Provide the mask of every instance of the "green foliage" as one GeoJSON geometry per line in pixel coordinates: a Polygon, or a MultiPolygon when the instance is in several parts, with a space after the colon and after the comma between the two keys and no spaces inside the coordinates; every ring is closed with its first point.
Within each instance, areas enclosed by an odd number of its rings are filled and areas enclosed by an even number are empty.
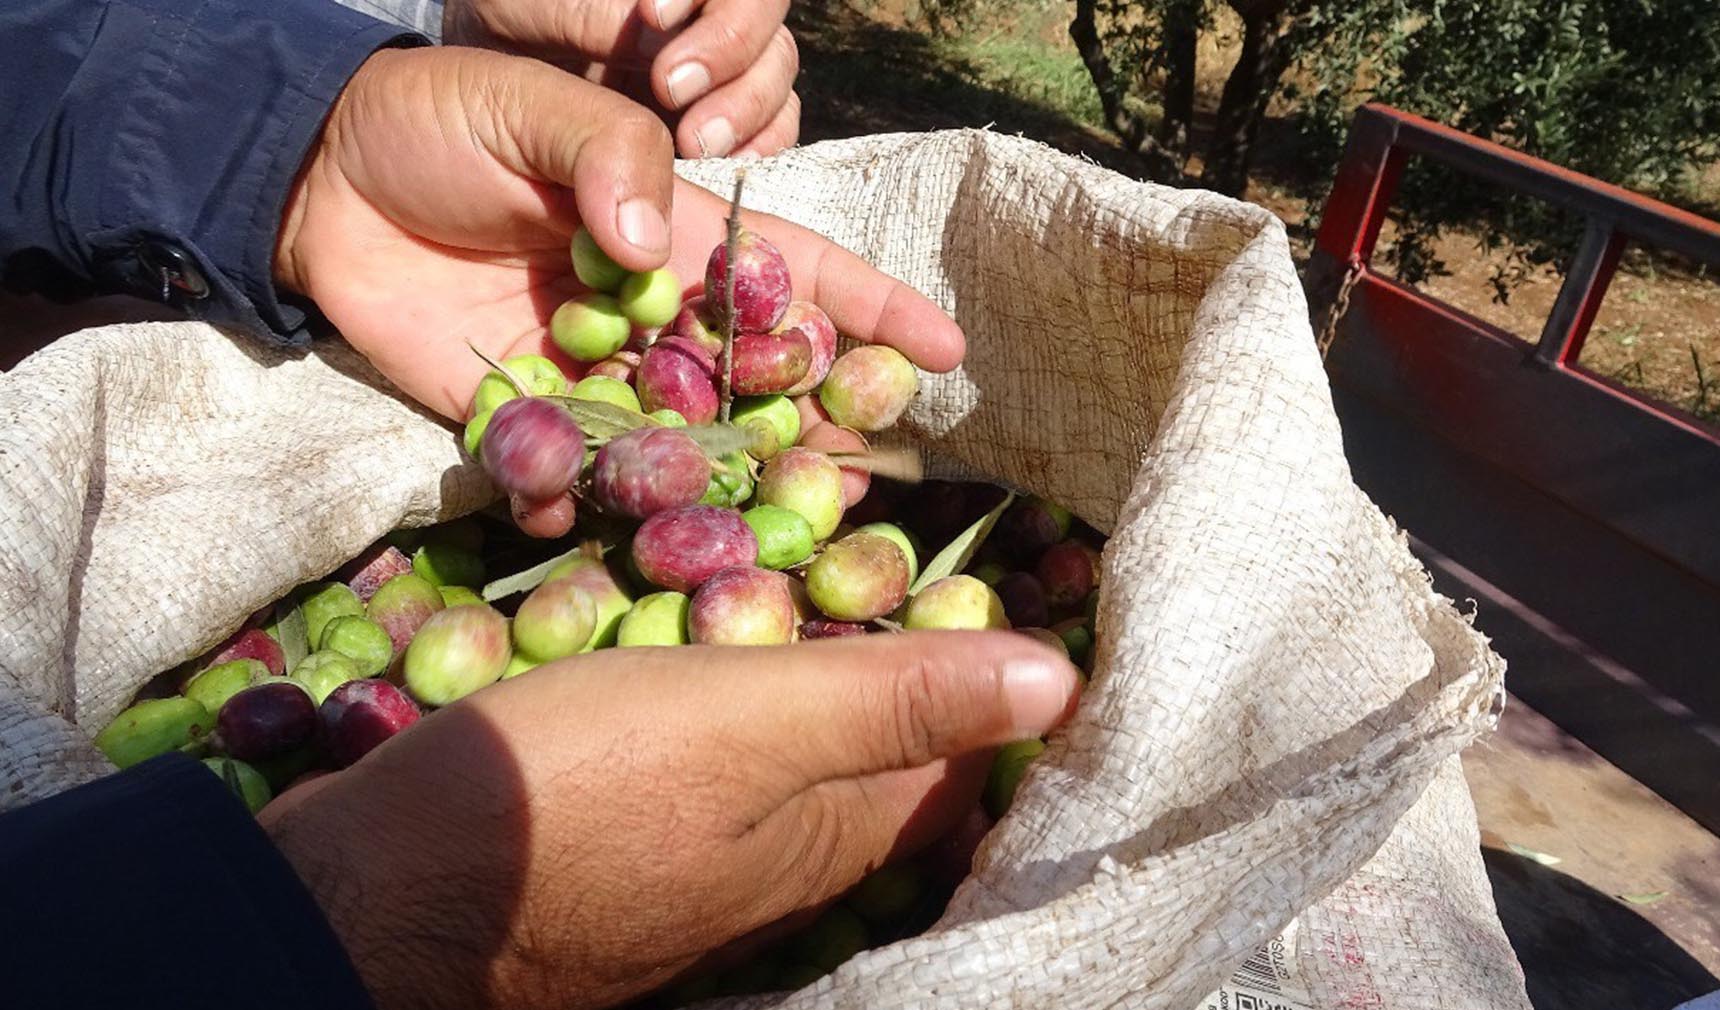
{"type": "Polygon", "coordinates": [[[1425,0],[1422,22],[1405,36],[1400,60],[1379,89],[1379,98],[1404,108],[1428,113],[1461,130],[1498,139],[1591,175],[1650,192],[1666,192],[1697,156],[1713,154],[1720,118],[1720,22],[1711,0],[1567,0],[1561,4],[1529,0],[1489,0],[1485,4],[1425,0]]]}
{"type": "Polygon", "coordinates": [[[1205,0],[1095,0],[1095,20],[1105,47],[1105,57],[1119,80],[1127,82],[1132,90],[1147,89],[1167,70],[1171,55],[1167,28],[1176,17],[1188,18],[1200,32],[1213,29],[1213,15],[1216,5],[1205,0]]]}
{"type": "MultiPolygon", "coordinates": [[[[1277,41],[1287,52],[1287,73],[1264,84],[1294,108],[1297,126],[1327,164],[1334,163],[1356,105],[1374,99],[1608,181],[1676,202],[1691,199],[1692,167],[1720,157],[1720,21],[1712,0],[1229,0],[1239,12],[1269,11],[1277,41]]],[[[1501,292],[1509,288],[1512,272],[1568,254],[1576,241],[1572,222],[1535,201],[1505,199],[1487,186],[1416,165],[1405,176],[1399,201],[1403,231],[1392,252],[1397,272],[1409,280],[1440,269],[1428,251],[1440,230],[1453,224],[1482,225],[1484,245],[1510,247],[1516,263],[1495,280],[1501,292]]],[[[1196,5],[1202,31],[1209,31],[1217,4],[1208,0],[1094,0],[1107,62],[1137,100],[1158,101],[1152,90],[1167,57],[1165,24],[1196,5]]]]}
{"type": "Polygon", "coordinates": [[[1143,105],[1159,106],[1155,89],[1162,81],[1172,62],[1171,25],[1179,18],[1192,25],[1197,33],[1211,31],[1214,26],[1213,16],[1217,5],[1206,0],[1093,0],[1094,20],[1104,49],[1103,58],[1120,86],[1126,89],[1125,99],[1143,105]]]}
{"type": "MultiPolygon", "coordinates": [[[[1720,124],[1720,25],[1709,0],[1567,0],[1561,4],[1528,0],[1369,0],[1386,16],[1341,39],[1349,54],[1324,53],[1309,67],[1327,90],[1324,108],[1310,101],[1306,117],[1312,128],[1329,134],[1355,101],[1331,101],[1355,81],[1356,53],[1374,51],[1375,99],[1611,182],[1677,202],[1692,166],[1716,156],[1715,137],[1720,124]]],[[[1509,198],[1482,183],[1416,163],[1406,174],[1400,194],[1402,237],[1392,252],[1396,271],[1410,281],[1438,267],[1427,251],[1443,227],[1480,224],[1483,246],[1509,248],[1511,261],[1493,280],[1500,301],[1528,264],[1557,261],[1569,255],[1578,240],[1577,222],[1540,201],[1509,198]]]]}

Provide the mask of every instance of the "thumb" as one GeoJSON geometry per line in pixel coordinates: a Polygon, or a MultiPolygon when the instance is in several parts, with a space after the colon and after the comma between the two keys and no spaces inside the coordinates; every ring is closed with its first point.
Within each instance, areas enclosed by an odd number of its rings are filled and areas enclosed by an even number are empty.
{"type": "Polygon", "coordinates": [[[783,665],[755,678],[750,696],[759,700],[745,716],[760,740],[771,742],[799,781],[781,783],[796,792],[821,782],[921,767],[942,759],[1046,734],[1072,713],[1079,689],[1079,674],[1063,655],[1037,641],[1012,632],[911,632],[818,641],[796,646],[806,661],[797,672],[783,665]]]}
{"type": "Polygon", "coordinates": [[[670,216],[674,154],[673,139],[661,121],[647,109],[610,90],[539,62],[515,59],[505,79],[490,78],[485,85],[494,89],[492,128],[485,140],[494,157],[522,176],[571,191],[580,220],[610,257],[627,270],[640,271],[661,267],[670,255],[670,216]]]}
{"type": "Polygon", "coordinates": [[[990,762],[984,748],[1042,735],[1068,717],[1077,696],[1078,676],[1065,657],[1032,639],[1010,632],[911,632],[816,641],[795,646],[804,662],[790,684],[776,671],[749,684],[747,694],[763,702],[750,705],[747,749],[768,759],[750,777],[764,805],[739,812],[748,828],[738,837],[753,862],[775,883],[757,896],[759,913],[771,920],[840,893],[891,856],[913,851],[954,823],[954,817],[973,803],[990,762]]]}

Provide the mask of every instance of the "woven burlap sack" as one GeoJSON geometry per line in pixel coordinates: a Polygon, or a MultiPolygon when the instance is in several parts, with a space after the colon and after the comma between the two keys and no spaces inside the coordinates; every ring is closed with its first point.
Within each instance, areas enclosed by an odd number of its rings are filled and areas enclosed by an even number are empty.
{"type": "MultiPolygon", "coordinates": [[[[1392,526],[1352,484],[1281,224],[1263,210],[1207,194],[1138,184],[1022,140],[967,131],[823,143],[750,166],[748,205],[805,223],[928,294],[955,314],[971,340],[964,369],[928,380],[902,430],[944,459],[1062,502],[1109,534],[1099,612],[1097,671],[1076,718],[1035,766],[943,920],[926,935],[860,956],[808,991],[767,1001],[793,1007],[1194,1007],[1251,954],[1309,912],[1293,946],[1312,998],[1358,990],[1322,969],[1308,937],[1387,927],[1404,996],[1348,1005],[1518,1008],[1526,1005],[1474,856],[1473,818],[1460,782],[1421,801],[1441,822],[1391,848],[1394,827],[1462,747],[1491,724],[1501,698],[1502,663],[1429,581],[1392,526]],[[1482,942],[1462,947],[1461,930],[1398,923],[1418,872],[1482,942]],[[1339,886],[1362,889],[1361,919],[1329,902],[1339,886]],[[1405,946],[1442,952],[1433,961],[1403,958],[1405,946]],[[1391,864],[1363,870],[1384,844],[1391,864]]],[[[453,517],[490,499],[483,476],[462,462],[455,433],[392,393],[347,347],[330,341],[298,355],[185,323],[91,329],[58,342],[0,380],[0,511],[0,806],[14,806],[105,771],[87,740],[149,676],[217,642],[256,607],[337,565],[391,528],[453,517]]],[[[683,166],[683,174],[721,191],[733,166],[713,161],[683,166]]]]}

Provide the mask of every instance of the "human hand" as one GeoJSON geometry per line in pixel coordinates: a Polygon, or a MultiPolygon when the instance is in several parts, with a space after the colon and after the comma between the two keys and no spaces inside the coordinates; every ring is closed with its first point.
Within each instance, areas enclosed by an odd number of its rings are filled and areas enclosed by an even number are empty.
{"type": "MultiPolygon", "coordinates": [[[[577,291],[567,247],[576,226],[583,222],[613,259],[632,271],[668,265],[684,280],[702,278],[708,251],[723,240],[728,203],[712,193],[673,178],[667,133],[647,112],[615,94],[537,62],[478,50],[420,49],[382,51],[365,63],[336,104],[290,198],[277,247],[276,276],[281,285],[312,298],[352,344],[401,390],[448,418],[463,422],[473,392],[488,368],[465,345],[469,340],[497,359],[528,352],[567,361],[550,339],[548,322],[556,306],[577,291]]],[[[965,343],[958,327],[930,300],[810,231],[766,215],[742,214],[746,226],[770,239],[788,260],[797,298],[817,302],[847,337],[892,345],[929,371],[947,371],[960,363],[965,343]]]]}
{"type": "Polygon", "coordinates": [[[675,124],[676,147],[684,157],[716,157],[740,154],[770,155],[793,145],[798,137],[800,104],[793,88],[800,64],[793,36],[783,24],[789,0],[484,0],[448,0],[444,8],[444,41],[451,44],[483,46],[540,58],[650,105],[675,124]]]}
{"type": "Polygon", "coordinates": [[[972,808],[990,760],[986,748],[1048,732],[1073,709],[1078,675],[1062,656],[1025,637],[1005,632],[918,632],[809,642],[787,647],[609,650],[549,664],[436,712],[343,771],[289,792],[261,812],[261,822],[317,898],[380,1007],[603,1008],[656,988],[718,951],[836,898],[884,861],[926,845],[972,808]]]}

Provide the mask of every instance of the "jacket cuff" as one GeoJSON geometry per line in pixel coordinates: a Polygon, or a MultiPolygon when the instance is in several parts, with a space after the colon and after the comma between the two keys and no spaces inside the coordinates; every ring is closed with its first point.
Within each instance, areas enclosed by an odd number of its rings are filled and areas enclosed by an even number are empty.
{"type": "Polygon", "coordinates": [[[311,895],[247,810],[201,762],[172,753],[0,817],[0,918],[17,926],[0,946],[0,977],[5,978],[6,1004],[20,1006],[230,1006],[262,1009],[314,1007],[320,1010],[375,1010],[349,958],[311,895]]]}
{"type": "Polygon", "coordinates": [[[99,284],[175,305],[191,316],[303,344],[305,312],[279,297],[272,278],[275,243],[290,188],[333,103],[358,67],[379,48],[424,44],[423,38],[324,0],[278,0],[262,6],[242,0],[115,0],[84,65],[83,102],[110,109],[104,156],[73,158],[72,171],[97,178],[73,178],[70,189],[100,194],[74,217],[90,272],[99,284]]]}

